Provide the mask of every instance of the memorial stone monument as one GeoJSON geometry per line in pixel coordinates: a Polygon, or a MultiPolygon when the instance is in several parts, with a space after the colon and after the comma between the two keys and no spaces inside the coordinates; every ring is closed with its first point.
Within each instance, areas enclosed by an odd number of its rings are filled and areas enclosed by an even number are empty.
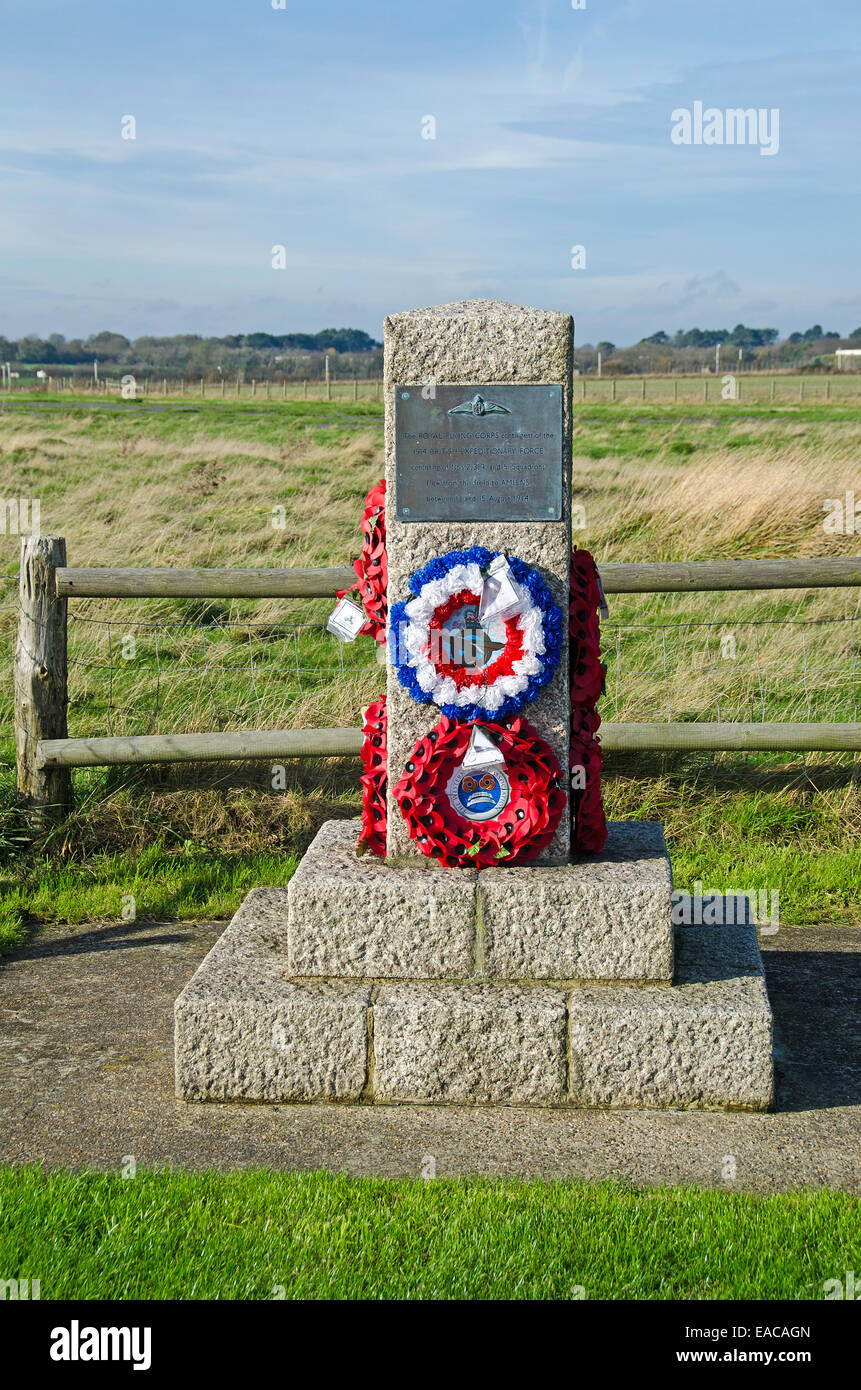
{"type": "Polygon", "coordinates": [[[569,766],[571,724],[567,622],[570,560],[572,322],[569,315],[480,300],[392,315],[385,324],[386,430],[385,528],[389,607],[384,844],[359,855],[360,821],[328,821],[314,840],[287,889],[254,889],[176,1002],[176,1092],[185,1100],[768,1109],[773,1093],[771,1019],[754,924],[672,929],[672,870],[660,825],[650,822],[611,823],[602,851],[571,854],[569,766]]]}

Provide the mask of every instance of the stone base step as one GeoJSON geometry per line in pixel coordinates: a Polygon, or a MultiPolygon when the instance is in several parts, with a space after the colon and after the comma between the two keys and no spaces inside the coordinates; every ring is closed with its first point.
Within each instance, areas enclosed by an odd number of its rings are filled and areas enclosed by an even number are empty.
{"type": "Polygon", "coordinates": [[[754,926],[692,927],[678,931],[675,984],[578,983],[477,979],[467,982],[291,979],[286,953],[273,951],[271,927],[260,920],[259,899],[252,895],[176,1001],[176,1093],[185,1100],[689,1108],[770,1109],[773,1091],[771,1015],[754,926]]]}
{"type": "Polygon", "coordinates": [[[471,979],[476,973],[499,980],[537,979],[671,981],[673,970],[673,937],[671,923],[672,873],[662,828],[658,822],[611,822],[606,849],[598,856],[579,857],[569,864],[446,870],[430,859],[399,863],[356,854],[360,821],[329,821],[321,827],[286,890],[263,889],[254,900],[259,923],[266,926],[272,947],[288,955],[290,974],[297,977],[400,979],[471,979]]]}

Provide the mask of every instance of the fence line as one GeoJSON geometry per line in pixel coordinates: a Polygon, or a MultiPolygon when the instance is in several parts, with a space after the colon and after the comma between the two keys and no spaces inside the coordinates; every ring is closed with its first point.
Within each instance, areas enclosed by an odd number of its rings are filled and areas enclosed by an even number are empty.
{"type": "MultiPolygon", "coordinates": [[[[580,374],[574,377],[574,402],[591,403],[716,404],[812,402],[834,403],[857,400],[861,397],[861,371],[845,370],[818,373],[735,371],[717,373],[658,373],[580,374]]],[[[133,400],[184,399],[267,401],[382,401],[385,384],[381,378],[363,377],[284,379],[169,378],[158,372],[135,376],[133,400]]],[[[124,398],[121,378],[49,376],[45,381],[7,380],[0,391],[0,399],[23,393],[46,395],[80,395],[90,398],[124,398]]]]}
{"type": "Polygon", "coordinates": [[[56,592],[60,598],[83,597],[101,597],[312,598],[333,597],[336,590],[349,587],[355,582],[356,574],[352,567],[271,569],[160,569],[76,568],[62,567],[56,571],[56,592]]]}
{"type": "Polygon", "coordinates": [[[382,402],[384,384],[382,379],[367,377],[346,377],[338,379],[236,379],[196,377],[169,379],[155,373],[139,376],[129,373],[134,379],[134,387],[127,385],[119,378],[105,377],[95,380],[91,377],[49,377],[43,380],[6,379],[0,388],[0,399],[22,394],[83,396],[89,399],[112,397],[129,401],[166,399],[251,400],[276,402],[303,400],[312,402],[346,400],[382,402]]]}
{"type": "MultiPolygon", "coordinates": [[[[353,693],[366,703],[372,696],[364,687],[375,667],[359,655],[385,659],[381,647],[352,648],[326,638],[323,618],[306,624],[231,618],[155,621],[117,616],[105,619],[70,611],[68,665],[73,705],[90,716],[102,711],[108,716],[104,733],[113,736],[171,732],[158,728],[159,714],[178,688],[188,691],[198,728],[241,728],[251,716],[255,730],[279,727],[285,701],[358,682],[353,693]],[[106,702],[90,682],[91,675],[107,680],[106,702]],[[131,719],[136,727],[114,727],[114,718],[131,719]],[[88,647],[95,638],[96,650],[77,656],[78,644],[88,647]]],[[[736,614],[717,619],[613,620],[602,623],[602,641],[609,673],[603,707],[605,719],[640,721],[658,717],[646,708],[660,703],[667,721],[771,721],[858,720],[861,685],[861,612],[832,617],[744,618],[736,614]]]]}
{"type": "Polygon", "coordinates": [[[362,734],[360,729],[337,729],[229,732],[173,735],[149,735],[106,738],[45,740],[39,744],[38,763],[39,768],[65,768],[103,765],[268,759],[306,757],[358,756],[361,750],[362,734]]]}
{"type": "MultiPolygon", "coordinates": [[[[56,591],[59,598],[94,597],[320,598],[333,596],[336,590],[348,587],[356,580],[352,567],[273,569],[170,569],[82,568],[61,567],[56,570],[56,591]]],[[[861,556],[788,560],[783,559],[721,562],[641,563],[604,562],[598,566],[605,593],[646,593],[855,586],[861,584],[861,556]]]]}
{"type": "Polygon", "coordinates": [[[815,693],[817,706],[834,702],[818,698],[827,694],[835,669],[829,641],[836,633],[846,637],[848,698],[845,709],[851,724],[857,723],[861,688],[861,670],[859,666],[861,613],[832,618],[733,618],[704,620],[685,619],[675,622],[603,623],[601,629],[608,674],[612,673],[612,691],[608,688],[604,708],[612,704],[615,714],[628,705],[626,686],[646,677],[656,692],[662,688],[667,721],[689,722],[693,715],[690,702],[692,682],[699,676],[707,676],[710,695],[707,707],[714,708],[718,723],[732,722],[744,710],[743,718],[753,719],[753,710],[758,704],[763,712],[757,724],[767,724],[766,707],[777,677],[788,674],[800,680],[807,725],[814,722],[813,699],[815,693]],[[694,658],[685,672],[669,665],[666,637],[668,633],[694,649],[694,658]],[[641,639],[660,638],[659,652],[655,654],[648,648],[622,660],[622,633],[641,639]],[[788,630],[801,636],[801,661],[794,661],[782,649],[769,650],[767,646],[788,630]],[[725,690],[729,672],[743,667],[748,675],[748,690],[742,694],[725,690]],[[705,635],[705,651],[694,646],[695,640],[705,635]],[[749,646],[740,660],[739,647],[749,646]],[[727,707],[737,712],[725,718],[727,707]]]}
{"type": "MultiPolygon", "coordinates": [[[[363,738],[359,729],[332,728],[306,731],[258,731],[171,735],[150,735],[108,738],[44,740],[39,744],[38,763],[39,770],[109,765],[322,757],[359,757],[363,738]]],[[[677,751],[686,750],[719,751],[822,751],[861,752],[861,725],[823,722],[809,725],[777,723],[609,723],[601,725],[601,742],[606,751],[677,751]]]]}
{"type": "MultiPolygon", "coordinates": [[[[69,597],[326,597],[353,581],[353,570],[346,567],[284,570],[157,570],[68,568],[63,538],[29,537],[22,539],[18,645],[16,649],[15,718],[19,788],[26,802],[41,816],[69,805],[69,768],[104,764],[293,757],[356,756],[362,743],[359,730],[280,730],[71,739],[67,736],[67,608],[69,597]]],[[[608,593],[692,592],[861,585],[861,556],[822,559],[646,564],[607,563],[599,567],[608,593]]],[[[601,726],[604,747],[611,750],[739,749],[861,752],[861,726],[857,723],[711,723],[681,721],[665,723],[608,723],[601,726]]],[[[255,700],[261,709],[252,660],[255,700]]]]}

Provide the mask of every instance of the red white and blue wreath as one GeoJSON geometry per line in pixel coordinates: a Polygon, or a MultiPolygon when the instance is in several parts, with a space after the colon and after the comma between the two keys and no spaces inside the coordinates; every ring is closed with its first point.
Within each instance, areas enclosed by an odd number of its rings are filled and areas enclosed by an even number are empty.
{"type": "Polygon", "coordinates": [[[436,558],[410,576],[409,586],[413,597],[392,606],[390,628],[390,656],[400,681],[418,703],[435,703],[450,720],[462,721],[481,719],[504,720],[530,703],[551,678],[559,660],[563,636],[563,617],[539,574],[519,558],[499,556],[485,547],[475,546],[436,558]],[[501,616],[481,618],[483,590],[489,575],[501,567],[516,602],[501,610],[501,616]],[[512,606],[518,610],[506,617],[512,606]]]}

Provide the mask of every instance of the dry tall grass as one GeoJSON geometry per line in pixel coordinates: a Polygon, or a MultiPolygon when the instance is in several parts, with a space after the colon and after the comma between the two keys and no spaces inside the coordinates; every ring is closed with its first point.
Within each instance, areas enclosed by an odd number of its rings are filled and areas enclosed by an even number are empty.
{"type": "MultiPolygon", "coordinates": [[[[379,428],[333,433],[254,419],[226,419],[214,409],[189,418],[80,416],[41,422],[0,416],[0,486],[4,495],[40,496],[43,530],[66,535],[71,564],[245,566],[344,563],[355,554],[361,497],[384,468],[379,428]]],[[[860,490],[861,423],[793,418],[712,423],[669,416],[658,428],[628,416],[574,422],[574,496],[586,507],[587,529],[575,536],[601,559],[688,559],[854,553],[859,538],[823,532],[824,500],[860,490]]],[[[322,631],[328,604],[130,602],[73,603],[71,609],[72,727],[78,733],[356,724],[362,707],[382,687],[382,673],[367,642],[345,650],[322,631]],[[123,656],[123,637],[136,637],[135,658],[123,656]]],[[[604,715],[616,718],[857,718],[861,592],[849,589],[787,593],[614,597],[604,639],[609,681],[604,715]],[[735,657],[725,656],[725,637],[735,641],[735,657]]],[[[6,575],[15,576],[17,541],[6,536],[6,575]]],[[[7,611],[3,631],[6,661],[15,616],[7,611]]]]}

